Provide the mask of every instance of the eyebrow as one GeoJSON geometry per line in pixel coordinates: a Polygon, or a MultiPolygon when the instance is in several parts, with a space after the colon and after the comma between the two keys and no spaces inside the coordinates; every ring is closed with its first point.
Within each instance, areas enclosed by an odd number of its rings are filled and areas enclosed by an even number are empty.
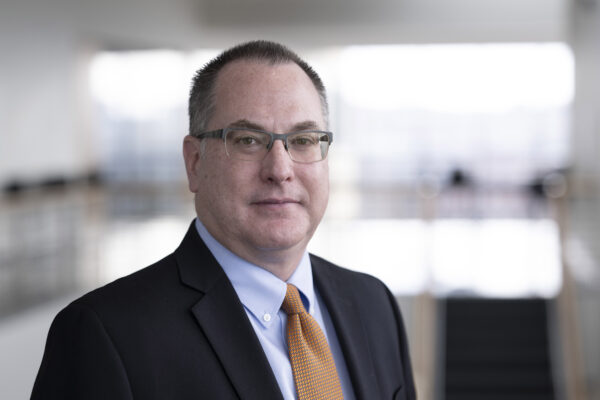
{"type": "MultiPolygon", "coordinates": [[[[262,125],[249,121],[245,119],[241,119],[234,122],[229,125],[229,127],[235,127],[253,129],[265,131],[267,130],[262,125]]],[[[319,130],[318,124],[314,121],[310,120],[306,120],[295,124],[292,128],[291,132],[306,130],[319,130]]]]}
{"type": "Polygon", "coordinates": [[[308,120],[295,124],[293,127],[293,131],[310,130],[318,130],[319,128],[316,122],[314,121],[308,120]]]}
{"type": "Polygon", "coordinates": [[[258,124],[249,121],[245,119],[241,119],[234,122],[229,125],[229,127],[247,128],[251,129],[264,130],[264,127],[258,124]]]}

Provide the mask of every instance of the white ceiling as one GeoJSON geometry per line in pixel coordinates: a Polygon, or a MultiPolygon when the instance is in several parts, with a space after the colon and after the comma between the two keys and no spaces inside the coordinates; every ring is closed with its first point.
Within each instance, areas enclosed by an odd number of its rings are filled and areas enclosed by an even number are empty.
{"type": "Polygon", "coordinates": [[[335,45],[361,43],[475,42],[546,41],[565,40],[568,20],[568,0],[373,0],[368,3],[361,0],[204,0],[200,3],[202,27],[215,36],[233,41],[257,36],[277,39],[302,45],[313,44],[335,45]]]}
{"type": "Polygon", "coordinates": [[[39,32],[41,40],[49,35],[77,36],[85,41],[93,40],[99,43],[99,47],[128,48],[159,47],[191,48],[208,47],[224,47],[240,41],[255,38],[275,39],[293,46],[310,47],[324,45],[368,44],[387,43],[554,41],[567,39],[570,0],[372,0],[367,3],[362,0],[171,0],[167,2],[160,0],[22,0],[18,2],[0,0],[0,34],[6,39],[18,37],[35,37],[39,32]]]}

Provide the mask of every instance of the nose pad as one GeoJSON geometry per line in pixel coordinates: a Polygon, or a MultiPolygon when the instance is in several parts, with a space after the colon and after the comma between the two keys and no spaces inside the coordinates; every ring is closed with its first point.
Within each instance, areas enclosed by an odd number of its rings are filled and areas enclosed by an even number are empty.
{"type": "Polygon", "coordinates": [[[275,139],[270,145],[268,148],[268,152],[267,157],[268,157],[270,153],[274,151],[273,148],[278,146],[275,145],[277,141],[281,141],[283,148],[288,157],[291,159],[291,157],[289,153],[289,149],[288,149],[286,141],[282,139],[275,139]]]}
{"type": "Polygon", "coordinates": [[[289,152],[287,141],[283,139],[275,139],[270,143],[268,144],[267,149],[270,151],[273,147],[277,141],[281,141],[283,145],[286,152],[289,152]]]}

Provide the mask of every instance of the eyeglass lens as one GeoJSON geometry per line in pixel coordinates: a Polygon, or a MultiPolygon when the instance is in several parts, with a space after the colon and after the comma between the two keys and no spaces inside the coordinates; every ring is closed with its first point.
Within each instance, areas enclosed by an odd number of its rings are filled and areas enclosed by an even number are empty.
{"type": "MultiPolygon", "coordinates": [[[[242,130],[229,130],[225,138],[225,143],[227,154],[231,157],[243,160],[255,161],[263,159],[269,151],[268,146],[270,142],[271,138],[269,134],[261,132],[242,130]]],[[[329,140],[327,135],[319,132],[300,132],[287,137],[287,147],[290,157],[295,161],[305,163],[320,161],[326,157],[329,145],[329,140]]]]}

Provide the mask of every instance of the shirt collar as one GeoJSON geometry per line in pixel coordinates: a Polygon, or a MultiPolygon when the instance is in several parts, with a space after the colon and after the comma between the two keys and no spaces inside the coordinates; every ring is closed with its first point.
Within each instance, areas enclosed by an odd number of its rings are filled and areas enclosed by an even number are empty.
{"type": "MultiPolygon", "coordinates": [[[[283,302],[287,289],[286,283],[265,269],[241,258],[226,248],[211,235],[197,217],[194,224],[200,236],[226,274],[245,308],[265,327],[269,327],[277,314],[283,302]]],[[[300,291],[305,308],[312,314],[315,297],[310,259],[306,250],[299,264],[294,272],[287,282],[297,287],[300,291]]]]}

